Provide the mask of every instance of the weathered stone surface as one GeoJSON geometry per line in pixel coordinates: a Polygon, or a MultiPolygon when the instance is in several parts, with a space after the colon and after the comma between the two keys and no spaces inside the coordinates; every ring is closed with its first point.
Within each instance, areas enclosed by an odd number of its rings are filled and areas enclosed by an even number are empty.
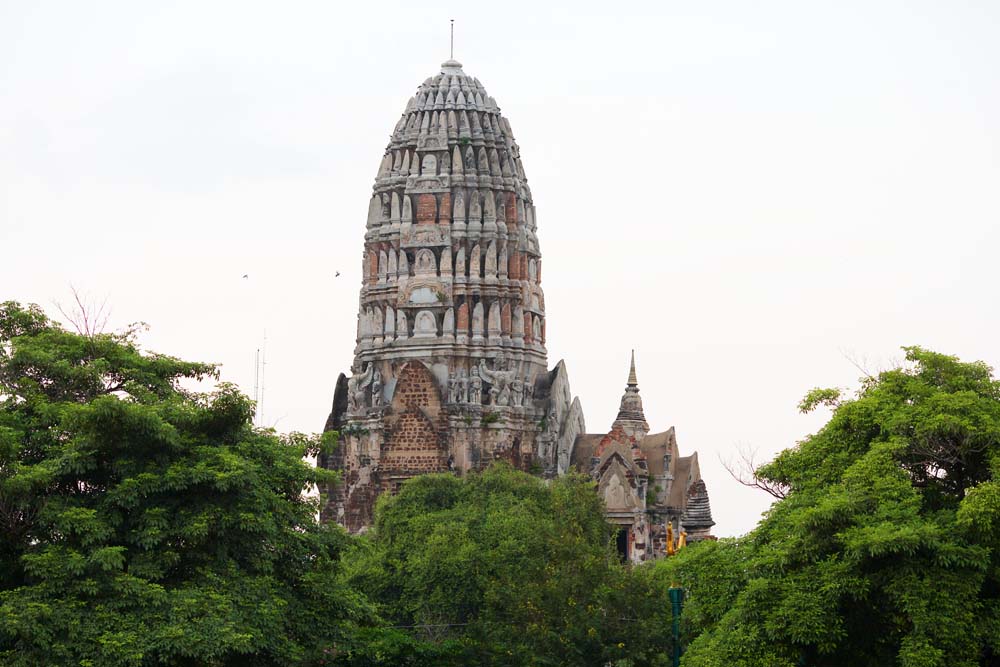
{"type": "Polygon", "coordinates": [[[342,483],[327,492],[320,516],[340,523],[353,532],[363,532],[371,524],[378,495],[397,491],[406,478],[445,470],[463,474],[499,460],[552,477],[576,468],[593,476],[610,520],[627,530],[627,557],[636,562],[664,554],[668,524],[677,535],[683,529],[691,541],[711,538],[712,514],[696,456],[679,457],[674,429],[650,435],[638,389],[634,356],[617,417],[607,434],[587,434],[582,407],[570,390],[567,368],[562,361],[548,371],[545,306],[536,214],[517,145],[508,122],[477,80],[466,75],[457,61],[447,61],[439,74],[423,83],[397,123],[378,170],[367,216],[356,345],[351,377],[340,375],[327,428],[342,433],[337,452],[319,457],[319,465],[342,471],[342,483]]]}
{"type": "Polygon", "coordinates": [[[666,554],[667,528],[669,524],[675,537],[685,530],[688,542],[712,538],[710,530],[713,525],[706,486],[701,479],[696,453],[680,458],[673,427],[664,433],[650,434],[639,393],[634,354],[618,414],[608,434],[581,434],[576,437],[569,455],[570,465],[594,478],[606,503],[608,519],[627,532],[627,557],[636,563],[666,554]]]}
{"type": "Polygon", "coordinates": [[[377,495],[395,492],[407,477],[448,469],[460,474],[484,467],[494,460],[506,460],[520,468],[558,472],[558,450],[567,458],[571,442],[583,429],[582,410],[570,393],[563,363],[550,374],[543,340],[544,318],[536,269],[540,255],[534,231],[533,203],[510,125],[478,81],[464,73],[458,63],[449,60],[438,75],[423,82],[396,125],[378,170],[368,214],[353,375],[344,382],[327,427],[341,430],[338,453],[319,462],[343,471],[343,483],[329,493],[321,515],[359,533],[370,524],[377,495]],[[532,271],[530,289],[525,289],[529,263],[532,271]]]}

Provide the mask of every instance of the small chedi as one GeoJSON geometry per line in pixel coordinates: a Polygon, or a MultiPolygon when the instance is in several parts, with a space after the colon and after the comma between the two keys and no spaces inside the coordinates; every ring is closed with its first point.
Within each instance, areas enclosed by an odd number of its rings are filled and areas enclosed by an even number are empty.
{"type": "Polygon", "coordinates": [[[502,459],[519,469],[552,478],[575,467],[597,479],[609,509],[609,520],[622,526],[618,543],[624,557],[637,561],[663,554],[667,523],[688,532],[688,541],[706,536],[712,524],[707,497],[695,457],[679,458],[672,430],[648,437],[633,370],[618,419],[606,436],[587,435],[580,401],[572,396],[564,362],[548,367],[542,267],[533,199],[510,124],[479,81],[465,74],[457,60],[443,62],[440,74],[426,80],[408,102],[378,168],[367,220],[355,353],[350,375],[339,375],[327,429],[341,432],[340,445],[333,454],[320,456],[319,465],[342,471],[342,482],[325,493],[321,516],[357,533],[371,526],[377,496],[395,492],[406,479],[432,472],[468,473],[502,459]]]}
{"type": "Polygon", "coordinates": [[[616,419],[607,434],[580,434],[575,441],[571,455],[571,463],[576,469],[589,474],[598,483],[598,492],[604,498],[608,521],[619,526],[618,545],[620,553],[637,562],[672,552],[674,534],[681,538],[681,544],[709,538],[713,523],[706,486],[700,475],[697,453],[680,457],[674,427],[662,433],[650,434],[639,392],[633,352],[627,384],[616,419]]]}

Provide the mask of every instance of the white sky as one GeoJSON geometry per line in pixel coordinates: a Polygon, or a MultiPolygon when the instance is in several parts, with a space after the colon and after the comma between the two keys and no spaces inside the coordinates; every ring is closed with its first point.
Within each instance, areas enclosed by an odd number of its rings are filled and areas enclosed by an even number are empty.
{"type": "Polygon", "coordinates": [[[819,428],[827,415],[798,415],[794,405],[812,386],[857,386],[852,357],[877,369],[900,357],[899,345],[916,344],[998,365],[997,247],[1000,236],[1000,4],[993,2],[674,2],[618,3],[53,2],[5,0],[0,12],[0,296],[51,307],[75,286],[113,305],[113,326],[140,319],[150,324],[146,347],[190,359],[221,362],[224,376],[252,394],[254,352],[267,331],[265,420],[281,430],[319,431],[327,415],[337,374],[352,360],[364,228],[370,191],[383,148],[408,98],[447,56],[449,17],[457,20],[456,57],[483,83],[512,123],[539,212],[550,363],[565,358],[591,432],[606,432],[617,410],[633,346],[648,421],[655,432],[675,424],[683,453],[698,450],[720,536],[744,533],[756,523],[769,497],[734,484],[718,462],[742,446],[758,448],[764,459],[819,428]]]}

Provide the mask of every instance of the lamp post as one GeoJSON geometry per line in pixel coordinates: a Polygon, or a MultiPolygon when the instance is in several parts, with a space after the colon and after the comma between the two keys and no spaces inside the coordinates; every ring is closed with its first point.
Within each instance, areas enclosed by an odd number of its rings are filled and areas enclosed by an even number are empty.
{"type": "Polygon", "coordinates": [[[682,588],[675,584],[669,588],[668,592],[672,608],[673,632],[673,652],[672,663],[673,667],[679,667],[680,663],[681,650],[680,639],[680,619],[683,603],[684,592],[682,588]]]}

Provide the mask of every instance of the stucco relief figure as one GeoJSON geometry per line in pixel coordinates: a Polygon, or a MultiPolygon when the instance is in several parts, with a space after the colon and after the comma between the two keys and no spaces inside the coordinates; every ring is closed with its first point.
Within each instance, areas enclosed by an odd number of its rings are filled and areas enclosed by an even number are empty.
{"type": "Polygon", "coordinates": [[[415,273],[418,275],[431,275],[436,274],[436,263],[433,253],[427,249],[422,249],[417,252],[415,263],[415,273]]]}
{"type": "Polygon", "coordinates": [[[373,379],[374,365],[369,363],[366,370],[360,374],[354,374],[348,381],[348,395],[350,411],[356,413],[361,411],[366,405],[366,389],[373,379]]]}
{"type": "Polygon", "coordinates": [[[469,382],[466,373],[465,369],[460,369],[458,373],[458,395],[457,393],[458,403],[466,403],[467,399],[468,387],[469,382]]]}
{"type": "Polygon", "coordinates": [[[477,369],[473,368],[471,372],[471,376],[469,380],[469,403],[478,405],[482,403],[482,380],[478,373],[477,369]]]}
{"type": "Polygon", "coordinates": [[[460,380],[457,373],[449,377],[449,402],[453,404],[459,403],[459,390],[460,380]]]}
{"type": "Polygon", "coordinates": [[[605,490],[605,503],[608,508],[618,508],[625,507],[626,503],[626,491],[619,476],[616,474],[612,476],[605,490]]]}
{"type": "Polygon", "coordinates": [[[510,404],[511,396],[511,391],[510,384],[515,375],[516,371],[504,371],[502,365],[502,360],[498,359],[495,363],[497,370],[492,371],[486,367],[484,359],[480,359],[479,366],[479,375],[491,384],[491,395],[493,403],[500,406],[505,406],[510,404]]]}
{"type": "Polygon", "coordinates": [[[383,385],[381,373],[375,368],[372,378],[371,388],[372,392],[371,399],[373,407],[379,407],[382,403],[382,391],[383,385]]]}
{"type": "Polygon", "coordinates": [[[519,379],[514,379],[510,384],[512,405],[517,406],[521,406],[523,402],[523,397],[524,385],[519,379]]]}

